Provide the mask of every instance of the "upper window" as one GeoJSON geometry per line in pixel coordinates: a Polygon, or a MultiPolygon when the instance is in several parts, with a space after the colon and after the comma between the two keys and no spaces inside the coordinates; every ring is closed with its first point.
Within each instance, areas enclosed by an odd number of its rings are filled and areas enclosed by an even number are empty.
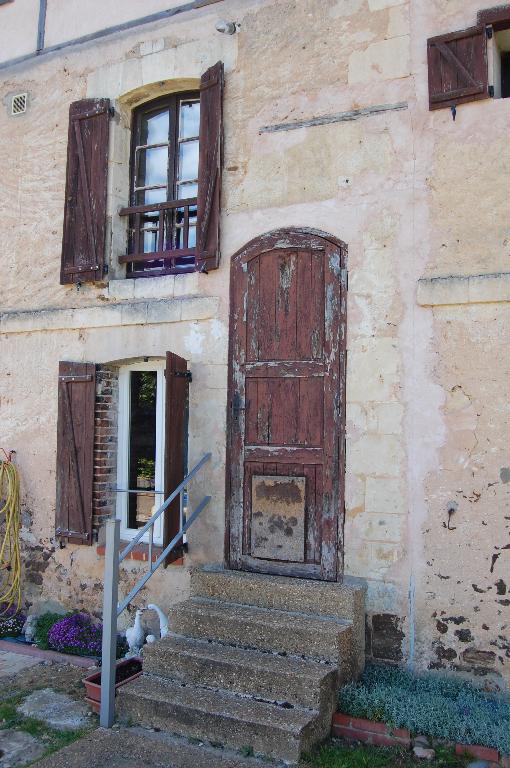
{"type": "Polygon", "coordinates": [[[140,209],[132,217],[129,235],[129,253],[144,255],[144,261],[128,263],[128,274],[135,275],[159,274],[193,265],[195,256],[196,236],[199,148],[200,100],[198,93],[187,93],[170,96],[139,108],[134,114],[131,165],[131,207],[140,209]],[[166,252],[172,252],[172,259],[160,258],[166,252]],[[147,260],[148,253],[160,257],[153,260],[147,260]]]}
{"type": "Polygon", "coordinates": [[[455,117],[455,108],[458,104],[490,97],[505,98],[510,97],[510,6],[502,6],[479,11],[477,19],[477,25],[464,30],[453,32],[428,39],[428,59],[429,101],[431,110],[451,106],[455,117]]]}
{"type": "MultiPolygon", "coordinates": [[[[218,267],[220,256],[220,209],[221,201],[223,64],[218,62],[201,74],[199,91],[169,95],[140,107],[133,113],[130,194],[119,214],[128,218],[127,252],[115,254],[120,264],[126,264],[128,276],[148,277],[196,270],[205,273],[218,267]]],[[[103,280],[109,269],[107,261],[110,245],[106,236],[110,118],[116,110],[105,97],[77,101],[70,104],[62,252],[60,282],[65,285],[103,280]]]]}

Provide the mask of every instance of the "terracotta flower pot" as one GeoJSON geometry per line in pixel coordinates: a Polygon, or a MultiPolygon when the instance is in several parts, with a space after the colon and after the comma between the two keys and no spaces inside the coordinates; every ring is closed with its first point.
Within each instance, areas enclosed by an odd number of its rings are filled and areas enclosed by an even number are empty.
{"type": "MultiPolygon", "coordinates": [[[[115,690],[139,677],[142,673],[142,661],[140,657],[135,657],[128,659],[124,659],[118,662],[116,666],[116,679],[115,690]]],[[[101,693],[101,670],[90,675],[83,679],[86,691],[85,699],[95,712],[99,713],[100,709],[101,693]]]]}

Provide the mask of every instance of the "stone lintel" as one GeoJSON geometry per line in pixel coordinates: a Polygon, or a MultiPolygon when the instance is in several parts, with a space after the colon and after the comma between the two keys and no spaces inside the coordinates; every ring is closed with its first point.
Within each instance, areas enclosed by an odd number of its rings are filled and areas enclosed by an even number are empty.
{"type": "Polygon", "coordinates": [[[453,275],[418,279],[417,298],[418,304],[422,306],[432,306],[466,304],[505,302],[510,302],[510,272],[499,272],[475,275],[453,275]]]}
{"type": "Polygon", "coordinates": [[[12,311],[0,313],[0,333],[9,334],[39,331],[50,331],[101,328],[120,326],[149,325],[211,319],[217,316],[219,301],[218,297],[187,297],[159,300],[107,303],[103,305],[79,308],[57,308],[21,311],[12,311]]]}

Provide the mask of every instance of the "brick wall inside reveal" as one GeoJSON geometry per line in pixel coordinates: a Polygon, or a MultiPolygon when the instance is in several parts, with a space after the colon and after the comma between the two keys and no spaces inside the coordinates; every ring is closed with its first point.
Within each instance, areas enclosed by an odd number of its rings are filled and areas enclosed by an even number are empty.
{"type": "Polygon", "coordinates": [[[94,438],[94,475],[93,498],[93,526],[96,537],[99,530],[105,522],[107,518],[115,514],[116,496],[115,492],[117,468],[117,425],[118,403],[118,369],[113,367],[98,365],[96,371],[95,433],[94,438]]]}

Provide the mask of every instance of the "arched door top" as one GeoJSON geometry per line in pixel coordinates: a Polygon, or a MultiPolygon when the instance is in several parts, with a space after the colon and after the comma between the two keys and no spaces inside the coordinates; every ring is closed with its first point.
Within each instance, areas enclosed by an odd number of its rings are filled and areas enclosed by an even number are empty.
{"type": "Polygon", "coordinates": [[[301,227],[290,227],[276,229],[257,236],[247,243],[232,256],[231,263],[240,264],[245,263],[265,252],[281,249],[298,248],[314,249],[322,247],[326,244],[335,246],[339,249],[341,256],[341,267],[343,267],[347,250],[347,246],[343,241],[328,233],[313,228],[301,227]]]}

